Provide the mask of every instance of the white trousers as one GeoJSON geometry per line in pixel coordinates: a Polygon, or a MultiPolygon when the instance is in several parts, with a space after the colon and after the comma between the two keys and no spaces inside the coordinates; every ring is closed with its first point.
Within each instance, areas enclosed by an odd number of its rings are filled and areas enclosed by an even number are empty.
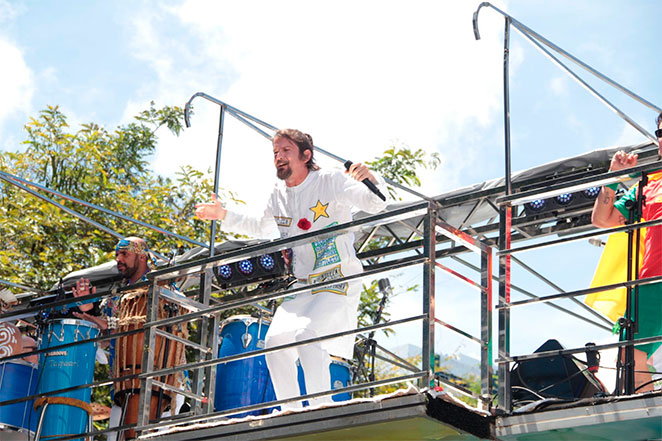
{"type": "MultiPolygon", "coordinates": [[[[305,378],[306,392],[310,394],[330,390],[331,386],[330,373],[330,366],[331,360],[329,354],[319,342],[265,354],[266,361],[274,388],[276,399],[281,400],[300,396],[297,374],[296,360],[299,359],[305,378]]],[[[307,329],[299,329],[272,335],[267,334],[264,347],[269,348],[310,339],[318,337],[314,330],[307,329]]],[[[331,395],[315,399],[308,400],[311,406],[332,402],[331,395]]],[[[301,400],[281,405],[282,410],[302,408],[301,400]]]]}

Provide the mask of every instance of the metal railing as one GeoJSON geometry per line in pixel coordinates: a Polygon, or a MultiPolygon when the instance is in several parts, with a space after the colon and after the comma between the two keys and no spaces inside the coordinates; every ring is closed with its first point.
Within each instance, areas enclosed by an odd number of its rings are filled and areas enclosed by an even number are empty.
{"type": "MultiPolygon", "coordinates": [[[[547,303],[562,299],[574,299],[581,296],[612,290],[618,288],[627,288],[629,297],[631,290],[638,286],[662,282],[662,276],[642,278],[611,284],[538,297],[526,300],[512,301],[510,297],[510,276],[500,278],[500,297],[496,309],[499,315],[499,329],[504,331],[499,337],[499,357],[494,361],[498,364],[499,378],[499,408],[506,412],[512,411],[512,401],[510,379],[510,367],[512,363],[547,357],[585,353],[586,347],[574,348],[514,356],[510,354],[510,314],[512,309],[539,303],[547,303]]],[[[607,234],[632,231],[662,224],[662,219],[632,224],[584,233],[569,235],[561,238],[544,240],[534,244],[516,247],[505,246],[497,252],[500,259],[524,252],[573,242],[607,234]]],[[[629,347],[662,341],[662,335],[593,346],[592,350],[601,350],[619,347],[629,347]]],[[[618,175],[632,179],[632,171],[645,172],[662,168],[662,161],[638,166],[628,170],[596,176],[594,182],[601,182],[608,176],[618,175]]],[[[567,193],[573,189],[589,188],[595,184],[588,180],[581,178],[558,186],[559,194],[567,193]]],[[[498,202],[505,207],[509,220],[516,207],[512,201],[517,199],[504,197],[498,202]]],[[[499,240],[508,245],[512,233],[512,228],[505,227],[499,240]]],[[[630,371],[625,375],[634,378],[634,365],[623,368],[630,371]]],[[[539,190],[539,197],[549,190],[539,190]]],[[[535,198],[535,191],[526,196],[535,198]]],[[[625,393],[617,387],[616,394],[625,393]]],[[[521,204],[529,199],[519,198],[521,204]]]]}
{"type": "MultiPolygon", "coordinates": [[[[517,206],[536,199],[547,198],[564,193],[579,191],[590,187],[606,185],[629,179],[631,174],[654,169],[660,165],[644,164],[625,171],[609,172],[585,177],[548,186],[544,190],[538,189],[513,193],[511,171],[510,122],[509,82],[510,28],[514,28],[530,43],[601,102],[655,145],[658,140],[598,92],[553,54],[550,50],[570,61],[602,81],[655,112],[662,112],[661,108],[644,99],[588,65],[498,8],[487,2],[482,2],[473,14],[473,27],[476,40],[481,39],[478,27],[478,18],[481,7],[490,8],[502,16],[505,20],[503,77],[504,91],[504,131],[505,195],[496,199],[499,210],[499,272],[498,333],[499,356],[496,361],[499,365],[498,372],[498,404],[500,411],[508,413],[512,410],[510,375],[510,363],[516,360],[526,360],[533,356],[511,357],[510,352],[510,315],[512,307],[539,302],[548,302],[565,297],[574,300],[578,296],[610,289],[614,286],[599,287],[589,290],[580,290],[519,302],[511,302],[511,266],[514,259],[513,254],[527,250],[565,243],[611,232],[628,231],[660,223],[652,222],[635,226],[630,225],[609,230],[563,238],[517,248],[512,248],[514,211],[517,206]]],[[[584,352],[585,348],[562,351],[552,351],[545,355],[535,354],[535,357],[584,352]]],[[[621,284],[629,288],[658,280],[642,280],[621,284]]],[[[643,344],[651,339],[637,340],[637,344],[643,344]]],[[[611,345],[595,346],[596,349],[611,347],[611,345]]],[[[631,346],[633,342],[624,342],[619,345],[631,346]]]]}
{"type": "MultiPolygon", "coordinates": [[[[215,373],[217,365],[342,336],[364,334],[386,328],[397,328],[401,324],[422,322],[422,365],[408,371],[404,374],[296,398],[300,400],[363,390],[406,381],[419,380],[422,387],[431,387],[443,383],[463,394],[472,394],[435,373],[435,325],[441,325],[479,344],[482,358],[481,395],[473,397],[487,407],[492,396],[491,387],[491,248],[444,223],[436,214],[435,207],[425,201],[417,204],[328,228],[321,232],[306,233],[296,237],[266,242],[195,261],[151,272],[147,282],[118,290],[104,291],[78,298],[76,302],[95,301],[112,296],[123,296],[143,286],[149,286],[147,297],[147,321],[141,329],[119,333],[115,332],[92,339],[65,344],[57,349],[93,342],[97,343],[144,332],[145,349],[142,362],[143,372],[53,391],[46,394],[51,395],[89,387],[107,386],[114,382],[136,378],[141,382],[138,423],[89,433],[96,434],[132,428],[142,431],[205,420],[211,420],[254,410],[268,408],[295,400],[278,400],[219,412],[214,410],[215,373]],[[351,329],[305,341],[219,358],[219,317],[224,312],[338,283],[375,277],[383,273],[411,267],[422,267],[422,314],[360,328],[351,329]],[[384,247],[381,252],[374,265],[366,264],[364,272],[328,282],[276,291],[228,301],[211,302],[215,292],[211,282],[214,268],[234,262],[349,232],[379,229],[387,225],[414,218],[422,220],[422,226],[399,240],[414,244],[407,252],[384,247]],[[481,295],[481,336],[477,337],[453,327],[435,317],[435,274],[438,269],[478,287],[481,295]],[[440,263],[437,258],[439,245],[448,237],[467,246],[458,247],[459,252],[478,252],[481,256],[480,282],[475,282],[440,263]],[[150,422],[147,417],[154,385],[183,395],[191,401],[191,412],[150,422]],[[195,355],[193,362],[155,370],[153,357],[157,335],[190,347],[195,355]],[[161,284],[167,281],[183,277],[200,277],[199,289],[187,293],[187,297],[175,295],[161,284]],[[201,330],[199,341],[186,341],[163,330],[167,326],[185,324],[196,321],[201,330]],[[187,392],[163,383],[158,378],[185,370],[193,375],[192,391],[187,392]],[[190,312],[172,317],[159,317],[156,312],[159,299],[177,303],[190,312]]],[[[37,314],[45,307],[43,305],[2,314],[0,322],[37,314]]],[[[49,303],[46,308],[50,309],[73,304],[70,298],[49,303]]],[[[0,406],[34,399],[38,396],[29,396],[22,399],[2,402],[0,406]]],[[[404,366],[397,358],[381,356],[397,365],[404,366]]],[[[54,349],[38,349],[31,354],[42,354],[54,349]]],[[[27,355],[19,354],[5,359],[10,361],[27,355]]]]}

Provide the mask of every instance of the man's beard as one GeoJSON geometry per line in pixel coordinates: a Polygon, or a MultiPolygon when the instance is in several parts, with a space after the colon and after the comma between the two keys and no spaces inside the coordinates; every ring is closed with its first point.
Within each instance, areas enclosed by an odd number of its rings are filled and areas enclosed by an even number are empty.
{"type": "Polygon", "coordinates": [[[290,164],[286,164],[280,167],[277,167],[277,177],[282,180],[285,180],[289,178],[292,174],[292,170],[289,165],[290,164]]]}
{"type": "Polygon", "coordinates": [[[131,279],[135,274],[137,270],[137,264],[132,267],[128,267],[127,265],[123,264],[122,265],[118,265],[118,270],[124,279],[131,279]]]}

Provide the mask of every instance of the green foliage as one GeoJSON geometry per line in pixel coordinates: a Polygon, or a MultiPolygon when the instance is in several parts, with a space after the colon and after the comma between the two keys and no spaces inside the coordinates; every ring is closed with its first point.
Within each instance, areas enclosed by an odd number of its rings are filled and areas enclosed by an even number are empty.
{"type": "MultiPolygon", "coordinates": [[[[206,175],[188,166],[183,167],[174,180],[160,176],[150,169],[147,159],[155,150],[158,140],[155,132],[163,126],[177,135],[182,129],[183,111],[178,107],[164,107],[157,110],[152,102],[150,108],[140,113],[133,122],[110,131],[94,123],[83,124],[78,130],[71,130],[64,114],[56,107],[48,107],[26,124],[26,149],[22,152],[0,152],[0,170],[68,195],[202,242],[208,241],[210,224],[194,218],[194,204],[208,198],[213,187],[206,175]]],[[[14,282],[46,289],[65,274],[78,269],[99,264],[111,259],[116,238],[5,181],[0,181],[0,236],[3,242],[0,248],[0,278],[14,282]]],[[[60,203],[125,236],[134,235],[143,237],[158,252],[168,255],[193,246],[188,242],[170,237],[56,196],[39,191],[60,203]]],[[[236,199],[235,194],[221,191],[220,199],[236,199]]],[[[219,233],[219,241],[226,236],[219,233]]]]}
{"type": "MultiPolygon", "coordinates": [[[[411,371],[395,364],[380,360],[376,360],[375,367],[375,380],[383,380],[412,373],[411,371]]],[[[481,382],[479,377],[474,374],[470,374],[465,377],[459,378],[451,376],[447,381],[469,390],[477,396],[481,394],[481,382]]],[[[407,382],[401,382],[380,386],[374,390],[375,395],[382,394],[388,394],[407,387],[407,382]]],[[[438,355],[435,356],[434,371],[437,373],[450,373],[450,367],[444,363],[451,360],[454,356],[450,355],[442,359],[438,355]]],[[[458,399],[474,407],[478,406],[478,401],[475,399],[456,392],[449,391],[458,399]]],[[[409,363],[419,368],[421,367],[421,355],[416,355],[405,359],[409,363]]],[[[363,391],[355,392],[354,397],[369,397],[369,391],[363,391]]],[[[444,387],[443,383],[435,381],[437,385],[444,387]]],[[[364,377],[361,381],[368,381],[364,377]]],[[[424,387],[420,383],[418,387],[424,387]]],[[[447,386],[445,389],[450,390],[447,386]]]]}
{"type": "MultiPolygon", "coordinates": [[[[112,407],[112,401],[110,397],[110,385],[100,386],[92,389],[92,397],[91,401],[94,403],[98,403],[109,408],[112,407]]],[[[95,367],[94,378],[95,381],[105,381],[110,379],[110,368],[108,364],[104,364],[96,363],[95,367]]],[[[108,428],[109,422],[107,418],[106,420],[94,421],[94,428],[97,430],[102,430],[108,428]]],[[[94,439],[101,439],[100,436],[94,439]]]]}
{"type": "MultiPolygon", "coordinates": [[[[149,168],[148,157],[155,152],[158,140],[156,133],[162,126],[178,136],[182,128],[183,111],[178,107],[155,108],[153,101],[148,109],[143,111],[130,123],[110,131],[94,123],[83,124],[77,130],[69,127],[66,117],[57,106],[46,108],[26,124],[25,150],[21,152],[0,152],[0,170],[68,195],[202,242],[208,242],[210,224],[194,217],[194,204],[207,199],[213,187],[208,175],[189,166],[183,166],[173,179],[160,176],[149,168]]],[[[0,278],[16,283],[47,289],[65,274],[111,260],[116,238],[9,183],[0,180],[0,278]]],[[[191,247],[190,243],[165,235],[42,191],[38,192],[125,236],[141,236],[157,251],[165,255],[178,254],[191,247]]],[[[392,147],[385,151],[384,156],[368,163],[371,168],[398,183],[420,186],[416,168],[435,168],[440,162],[437,154],[427,155],[421,150],[392,147]]],[[[364,286],[359,313],[360,327],[374,324],[381,297],[375,280],[368,286],[364,286]]],[[[110,406],[107,388],[95,388],[94,401],[110,406]]],[[[218,193],[221,200],[238,200],[235,193],[223,190],[218,193]]],[[[96,378],[108,378],[107,367],[97,367],[96,378]]],[[[190,327],[193,340],[198,331],[195,321],[190,327]]],[[[379,247],[386,244],[377,240],[369,247],[379,247]]],[[[378,322],[386,322],[388,314],[383,312],[378,322]]],[[[227,236],[219,231],[217,240],[224,240],[227,236]]],[[[394,331],[385,328],[386,335],[394,331]]]]}
{"type": "MultiPolygon", "coordinates": [[[[362,289],[358,313],[358,326],[362,328],[368,326],[383,323],[387,323],[390,315],[387,309],[393,295],[402,294],[415,291],[419,285],[413,285],[406,288],[401,288],[397,294],[392,294],[385,299],[382,311],[378,321],[377,318],[378,312],[383,298],[383,294],[379,289],[377,280],[372,280],[369,286],[362,284],[362,289]]],[[[389,328],[384,328],[380,331],[388,336],[394,333],[393,329],[389,328]]]]}
{"type": "MultiPolygon", "coordinates": [[[[413,151],[408,146],[400,147],[391,146],[379,157],[372,161],[366,161],[367,165],[382,176],[400,184],[418,186],[422,185],[416,169],[423,168],[435,169],[441,162],[438,153],[428,155],[421,149],[413,151]]],[[[390,302],[390,298],[385,299],[384,310],[377,321],[377,314],[383,294],[378,290],[378,281],[374,280],[368,286],[364,284],[361,295],[358,318],[358,324],[360,328],[380,323],[387,323],[390,315],[386,309],[390,302]]],[[[377,362],[375,368],[375,379],[379,380],[403,374],[401,367],[377,362]]],[[[391,237],[374,237],[363,249],[370,250],[382,248],[390,244],[391,237]]],[[[403,383],[397,383],[376,388],[374,393],[381,394],[390,393],[406,385],[403,383]]],[[[371,381],[370,374],[367,370],[361,370],[358,375],[358,382],[366,382],[371,381]]],[[[355,350],[355,360],[360,360],[360,354],[366,351],[366,344],[364,340],[355,350]]],[[[417,290],[418,284],[400,290],[404,294],[417,290]]],[[[389,193],[393,199],[399,199],[394,188],[388,185],[389,193]]],[[[390,328],[384,328],[380,330],[387,336],[396,332],[390,328]]],[[[356,392],[356,396],[368,396],[368,391],[356,392]]],[[[410,360],[412,363],[420,365],[420,357],[410,360]]],[[[366,355],[363,366],[368,366],[368,360],[366,355]]]]}
{"type": "MultiPolygon", "coordinates": [[[[417,174],[417,169],[421,168],[430,169],[436,169],[441,162],[441,158],[437,152],[428,155],[423,149],[412,150],[407,146],[401,147],[391,146],[382,156],[372,161],[367,161],[366,164],[373,170],[377,171],[383,176],[401,184],[420,187],[421,183],[420,179],[417,174]]],[[[395,190],[392,186],[388,186],[390,195],[393,199],[400,200],[395,190]]]]}
{"type": "MultiPolygon", "coordinates": [[[[381,313],[379,319],[377,317],[379,309],[383,296],[379,289],[377,280],[372,280],[369,286],[363,285],[363,289],[361,293],[358,318],[358,325],[362,328],[364,327],[387,322],[390,315],[386,310],[387,305],[390,303],[390,298],[387,297],[383,306],[384,309],[381,313]]],[[[389,328],[385,328],[382,330],[387,336],[393,333],[393,330],[389,328]]]]}
{"type": "MultiPolygon", "coordinates": [[[[375,380],[383,380],[412,373],[411,371],[391,363],[377,359],[375,363],[375,380]]],[[[388,394],[407,387],[409,382],[401,382],[397,383],[387,384],[374,389],[374,395],[388,394]]],[[[420,368],[421,364],[421,358],[420,354],[415,356],[406,358],[404,359],[411,364],[420,368]]],[[[368,390],[354,392],[354,397],[368,397],[370,395],[368,390]]],[[[361,378],[361,382],[367,381],[367,378],[361,378]]]]}

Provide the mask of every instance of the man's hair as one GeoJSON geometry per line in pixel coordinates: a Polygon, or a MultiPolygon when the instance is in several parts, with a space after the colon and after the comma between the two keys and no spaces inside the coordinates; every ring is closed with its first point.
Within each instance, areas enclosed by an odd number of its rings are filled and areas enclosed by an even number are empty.
{"type": "Polygon", "coordinates": [[[302,157],[305,151],[308,150],[311,152],[311,157],[306,163],[308,170],[319,170],[319,166],[315,163],[314,158],[313,141],[311,136],[296,129],[279,129],[273,137],[273,142],[279,137],[285,138],[293,142],[299,148],[299,157],[302,157]]]}
{"type": "Polygon", "coordinates": [[[662,112],[658,115],[657,120],[657,126],[659,126],[662,122],[662,112]]]}

